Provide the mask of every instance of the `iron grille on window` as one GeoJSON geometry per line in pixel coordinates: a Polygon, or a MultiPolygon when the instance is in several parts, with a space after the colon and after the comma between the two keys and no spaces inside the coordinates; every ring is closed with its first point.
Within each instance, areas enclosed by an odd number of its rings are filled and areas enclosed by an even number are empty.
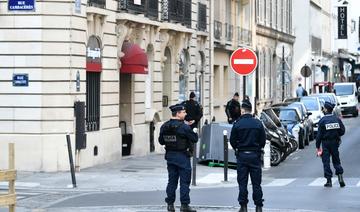
{"type": "Polygon", "coordinates": [[[192,14],[191,7],[191,0],[163,0],[162,3],[162,20],[167,21],[171,21],[184,24],[185,26],[190,27],[191,27],[191,12],[192,14]]]}
{"type": "Polygon", "coordinates": [[[145,14],[146,17],[157,19],[158,17],[158,0],[141,0],[140,3],[141,4],[135,3],[135,0],[120,0],[119,3],[119,9],[121,10],[125,10],[131,13],[140,14],[145,14]]]}
{"type": "Polygon", "coordinates": [[[215,39],[220,40],[222,35],[222,23],[220,21],[216,21],[215,19],[214,24],[214,35],[215,39]]]}
{"type": "Polygon", "coordinates": [[[88,5],[91,6],[102,8],[105,8],[106,6],[106,0],[88,0],[88,5]]]}
{"type": "Polygon", "coordinates": [[[233,25],[226,23],[225,26],[225,36],[227,41],[232,41],[233,35],[233,25]]]}
{"type": "Polygon", "coordinates": [[[246,44],[250,44],[251,42],[251,32],[250,30],[239,27],[237,27],[238,33],[238,42],[241,43],[246,44]]]}
{"type": "Polygon", "coordinates": [[[94,72],[87,72],[86,91],[86,125],[87,131],[95,131],[99,130],[100,120],[100,73],[94,72]]]}
{"type": "Polygon", "coordinates": [[[204,4],[199,3],[198,6],[198,30],[205,31],[206,31],[207,27],[206,24],[207,26],[207,20],[206,5],[204,4]]]}

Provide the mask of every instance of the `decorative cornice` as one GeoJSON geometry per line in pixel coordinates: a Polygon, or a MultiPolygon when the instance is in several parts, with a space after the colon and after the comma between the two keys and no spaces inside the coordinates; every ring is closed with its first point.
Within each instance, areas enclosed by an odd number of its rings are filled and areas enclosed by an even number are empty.
{"type": "Polygon", "coordinates": [[[264,35],[262,36],[273,38],[274,40],[278,40],[282,42],[293,44],[295,41],[295,39],[296,37],[290,34],[289,34],[275,30],[271,28],[264,26],[258,24],[256,28],[256,33],[259,35],[264,35]]]}

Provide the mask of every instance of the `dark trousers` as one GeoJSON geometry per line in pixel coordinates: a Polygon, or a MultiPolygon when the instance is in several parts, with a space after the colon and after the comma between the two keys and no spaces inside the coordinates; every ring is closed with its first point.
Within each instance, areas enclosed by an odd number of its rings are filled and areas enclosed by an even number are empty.
{"type": "Polygon", "coordinates": [[[322,144],[323,151],[322,155],[322,159],[324,171],[324,177],[327,178],[331,178],[333,175],[330,165],[330,157],[331,155],[333,165],[335,169],[335,173],[336,175],[341,174],[343,174],[343,169],[341,165],[339,153],[338,149],[339,145],[339,142],[335,140],[330,140],[332,141],[323,141],[322,144]]]}
{"type": "Polygon", "coordinates": [[[250,173],[253,190],[253,196],[254,204],[258,206],[263,206],[263,195],[261,185],[262,176],[261,163],[261,153],[257,152],[239,152],[237,159],[237,179],[239,186],[239,193],[238,200],[240,205],[246,205],[248,202],[248,192],[247,188],[248,182],[248,177],[250,173]]]}
{"type": "Polygon", "coordinates": [[[168,174],[168,184],[166,189],[167,197],[164,201],[168,204],[173,204],[176,199],[176,191],[178,183],[180,177],[180,200],[181,204],[190,204],[190,197],[189,195],[190,191],[191,173],[191,169],[190,158],[183,153],[168,153],[166,154],[168,174]]]}

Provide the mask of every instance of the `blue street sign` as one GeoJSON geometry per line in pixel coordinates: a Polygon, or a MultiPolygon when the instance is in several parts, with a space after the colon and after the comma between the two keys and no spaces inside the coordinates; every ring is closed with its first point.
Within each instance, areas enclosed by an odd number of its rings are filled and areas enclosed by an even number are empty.
{"type": "Polygon", "coordinates": [[[35,0],[8,0],[8,10],[11,11],[31,11],[35,10],[35,0]]]}
{"type": "Polygon", "coordinates": [[[20,87],[28,87],[29,83],[29,81],[28,74],[13,74],[13,86],[20,87]]]}

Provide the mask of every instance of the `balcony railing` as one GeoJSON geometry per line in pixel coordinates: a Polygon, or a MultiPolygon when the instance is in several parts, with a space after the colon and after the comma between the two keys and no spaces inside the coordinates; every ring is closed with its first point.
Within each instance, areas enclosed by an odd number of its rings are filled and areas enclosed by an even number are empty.
{"type": "Polygon", "coordinates": [[[105,8],[106,6],[106,0],[88,0],[88,6],[92,6],[101,8],[105,8]]]}
{"type": "Polygon", "coordinates": [[[233,25],[226,23],[225,24],[225,33],[226,41],[232,41],[233,37],[233,25]]]}
{"type": "Polygon", "coordinates": [[[214,38],[218,40],[220,40],[222,36],[222,23],[220,21],[216,21],[215,19],[214,24],[214,38]]]}
{"type": "Polygon", "coordinates": [[[207,13],[206,9],[207,9],[205,4],[203,4],[199,3],[198,6],[198,24],[197,26],[198,30],[202,31],[206,31],[207,27],[207,13]]]}
{"type": "Polygon", "coordinates": [[[238,43],[245,44],[246,44],[250,45],[252,40],[252,32],[250,30],[239,27],[237,28],[238,30],[238,43]]]}
{"type": "Polygon", "coordinates": [[[192,15],[191,6],[191,0],[163,0],[162,3],[162,20],[171,22],[180,23],[188,27],[191,27],[191,13],[192,15]]]}
{"type": "Polygon", "coordinates": [[[130,13],[139,14],[143,14],[147,17],[152,18],[156,20],[158,19],[158,0],[143,0],[139,1],[133,0],[120,0],[119,3],[119,10],[125,10],[130,13]]]}

